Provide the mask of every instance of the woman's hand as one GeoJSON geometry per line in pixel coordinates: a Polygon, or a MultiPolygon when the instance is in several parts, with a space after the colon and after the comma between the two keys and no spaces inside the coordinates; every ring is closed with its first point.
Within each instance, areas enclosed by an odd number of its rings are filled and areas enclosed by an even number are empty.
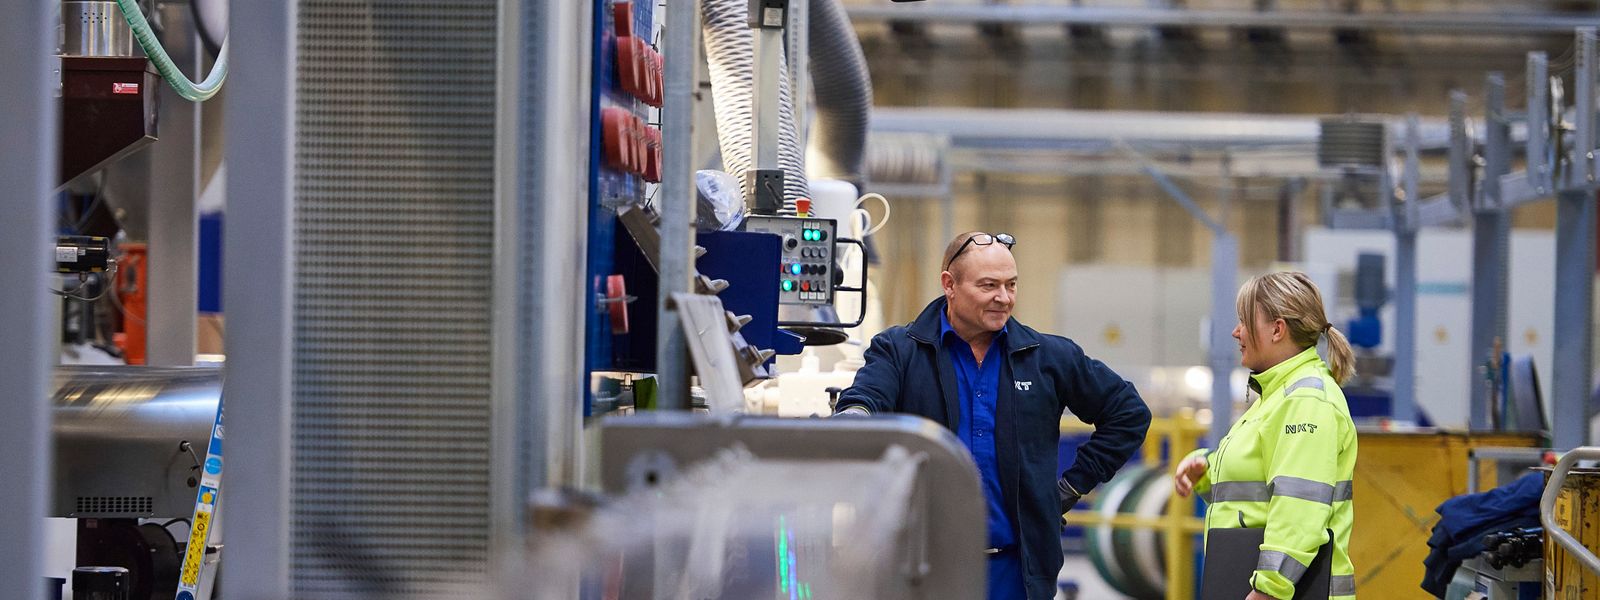
{"type": "Polygon", "coordinates": [[[1245,600],[1277,600],[1270,596],[1255,590],[1252,590],[1245,600]]]}
{"type": "Polygon", "coordinates": [[[1208,468],[1208,463],[1203,455],[1196,455],[1184,459],[1178,466],[1174,478],[1175,489],[1179,496],[1187,498],[1193,490],[1194,484],[1204,476],[1208,468]]]}

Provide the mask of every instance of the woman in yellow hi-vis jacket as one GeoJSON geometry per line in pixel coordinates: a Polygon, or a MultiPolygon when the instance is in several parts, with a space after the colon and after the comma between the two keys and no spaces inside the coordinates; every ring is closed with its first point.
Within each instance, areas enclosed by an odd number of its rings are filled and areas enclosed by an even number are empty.
{"type": "Polygon", "coordinates": [[[1251,387],[1260,394],[1214,450],[1200,449],[1187,456],[1178,466],[1174,485],[1181,496],[1197,491],[1208,503],[1206,528],[1254,527],[1266,529],[1247,600],[1290,599],[1295,585],[1332,530],[1331,597],[1342,600],[1355,598],[1354,569],[1348,554],[1353,519],[1351,480],[1357,454],[1357,436],[1340,384],[1353,374],[1353,356],[1346,338],[1328,322],[1319,290],[1304,273],[1277,272],[1250,279],[1236,297],[1240,323],[1233,332],[1243,355],[1241,363],[1252,372],[1251,387]],[[1317,355],[1317,343],[1326,339],[1327,363],[1317,355]]]}

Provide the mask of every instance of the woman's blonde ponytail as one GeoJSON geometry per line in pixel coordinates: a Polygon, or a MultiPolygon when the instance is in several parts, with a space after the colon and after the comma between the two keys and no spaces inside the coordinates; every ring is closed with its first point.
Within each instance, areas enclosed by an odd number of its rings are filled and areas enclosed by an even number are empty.
{"type": "Polygon", "coordinates": [[[1354,362],[1355,358],[1349,342],[1342,332],[1329,324],[1324,334],[1327,341],[1327,354],[1330,371],[1336,381],[1342,385],[1355,374],[1354,362]]]}

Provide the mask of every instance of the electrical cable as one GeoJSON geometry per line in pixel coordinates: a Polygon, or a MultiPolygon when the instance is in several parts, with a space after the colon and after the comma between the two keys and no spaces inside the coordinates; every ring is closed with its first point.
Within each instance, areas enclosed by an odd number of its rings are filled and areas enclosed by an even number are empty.
{"type": "Polygon", "coordinates": [[[870,227],[864,226],[865,231],[861,235],[864,237],[872,236],[882,229],[889,221],[892,214],[892,209],[890,203],[887,198],[880,194],[875,192],[870,192],[860,196],[853,206],[854,210],[865,216],[866,221],[870,227]],[[881,221],[875,224],[871,222],[870,213],[860,207],[868,198],[875,198],[879,200],[884,208],[884,215],[881,221]]]}
{"type": "Polygon", "coordinates": [[[54,294],[69,299],[87,302],[92,302],[97,301],[106,295],[107,290],[102,288],[101,292],[93,297],[84,297],[73,294],[77,289],[81,289],[84,286],[80,286],[71,291],[67,291],[51,289],[49,291],[54,294]]]}
{"type": "Polygon", "coordinates": [[[78,286],[70,290],[63,290],[49,289],[48,291],[54,294],[65,298],[89,302],[98,301],[108,293],[110,286],[109,279],[116,271],[115,263],[103,273],[97,274],[85,274],[90,276],[85,278],[78,286]],[[76,293],[89,285],[90,280],[95,278],[103,278],[109,280],[102,283],[102,288],[98,294],[92,297],[83,297],[76,293]]]}
{"type": "Polygon", "coordinates": [[[135,315],[124,306],[120,299],[120,293],[116,290],[117,285],[112,284],[109,290],[109,298],[113,304],[118,310],[121,315],[126,319],[133,319],[141,324],[145,324],[145,320],[135,315]]]}

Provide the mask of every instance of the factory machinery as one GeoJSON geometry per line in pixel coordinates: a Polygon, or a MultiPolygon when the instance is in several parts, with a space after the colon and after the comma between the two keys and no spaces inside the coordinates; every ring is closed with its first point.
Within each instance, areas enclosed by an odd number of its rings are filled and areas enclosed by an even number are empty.
{"type": "MultiPolygon", "coordinates": [[[[185,3],[148,7],[132,2],[64,2],[48,15],[60,29],[58,102],[31,106],[61,125],[35,144],[60,151],[45,161],[61,236],[5,236],[54,249],[56,303],[18,302],[15,311],[60,323],[57,335],[18,338],[17,346],[55,363],[52,380],[16,392],[51,399],[52,452],[17,452],[14,460],[53,468],[48,515],[72,523],[70,565],[49,564],[79,599],[492,597],[975,598],[983,585],[981,496],[970,458],[948,431],[918,419],[784,420],[743,413],[826,413],[829,395],[819,387],[772,402],[746,402],[747,389],[778,377],[775,356],[828,345],[856,346],[868,311],[869,218],[859,198],[871,88],[860,47],[838,1],[573,2],[327,3],[185,3]],[[227,366],[194,366],[195,303],[219,292],[227,308],[227,366]],[[207,252],[190,228],[208,178],[226,200],[226,253],[207,252]],[[218,253],[228,285],[193,283],[218,253]],[[222,475],[223,397],[234,426],[222,475]]],[[[38,582],[39,561],[17,560],[0,579],[38,582]]],[[[46,538],[36,524],[18,530],[27,548],[46,538]]],[[[6,377],[26,384],[31,360],[6,377]]]]}
{"type": "MultiPolygon", "coordinates": [[[[982,587],[982,500],[970,459],[950,433],[916,418],[786,420],[741,413],[825,414],[827,388],[848,382],[848,366],[772,395],[747,390],[777,377],[775,357],[826,344],[860,349],[860,324],[873,320],[867,282],[871,229],[858,212],[871,89],[864,61],[840,2],[765,0],[403,3],[244,3],[232,7],[233,36],[170,17],[142,25],[137,2],[61,4],[69,42],[60,71],[19,69],[17,80],[63,89],[60,102],[18,104],[61,126],[30,131],[29,144],[61,150],[17,159],[40,198],[57,189],[91,191],[106,170],[141,156],[192,174],[196,154],[154,152],[171,139],[200,138],[197,113],[155,118],[215,95],[234,48],[224,119],[229,228],[225,256],[228,368],[120,366],[45,369],[67,340],[133,363],[172,364],[160,337],[194,332],[157,315],[162,278],[193,271],[193,238],[151,230],[149,256],[115,238],[140,207],[66,202],[71,238],[24,229],[41,208],[28,206],[0,242],[54,248],[61,304],[21,295],[2,318],[19,333],[1,364],[18,397],[55,400],[19,405],[4,456],[22,473],[55,473],[53,490],[15,503],[75,521],[76,567],[132,598],[199,598],[235,590],[254,598],[575,597],[973,598],[982,587]],[[204,47],[216,45],[213,73],[198,85],[182,76],[206,63],[204,47]],[[234,428],[221,478],[222,397],[234,428]],[[102,290],[120,317],[108,336],[102,290]],[[46,457],[25,444],[53,434],[46,457]],[[229,531],[225,554],[213,528],[229,531]],[[177,238],[182,252],[157,250],[177,238]]],[[[1594,33],[1578,35],[1579,84],[1569,132],[1547,87],[1530,110],[1529,174],[1488,173],[1475,196],[1464,130],[1453,140],[1451,197],[1375,206],[1402,236],[1450,211],[1488,221],[1524,197],[1561,196],[1563,247],[1593,247],[1594,105],[1594,33]]],[[[1163,487],[1162,451],[1193,446],[1206,426],[1181,415],[1161,423],[1142,464],[1100,490],[1093,509],[1069,514],[1088,534],[1101,574],[1132,596],[1189,597],[1196,520],[1163,487]]],[[[1362,440],[1368,487],[1401,489],[1404,463],[1464,461],[1471,447],[1544,445],[1529,436],[1462,435],[1362,440]]],[[[1358,514],[1397,521],[1432,507],[1421,500],[1358,507],[1358,514]]],[[[0,561],[0,582],[38,582],[38,560],[0,561]]],[[[1548,524],[1545,553],[1569,552],[1580,569],[1594,562],[1548,524]]],[[[1563,251],[1557,271],[1588,278],[1593,254],[1563,251]]],[[[1577,383],[1571,363],[1557,361],[1557,416],[1577,383]]],[[[1491,126],[1484,148],[1491,172],[1510,139],[1491,126]]],[[[1593,298],[1559,293],[1557,316],[1587,312],[1593,298]]],[[[1558,342],[1587,364],[1587,326],[1558,342]]],[[[39,547],[38,523],[16,526],[18,546],[39,547]]],[[[1454,473],[1408,485],[1455,491],[1454,473]]],[[[1554,445],[1580,445],[1559,417],[1554,445]]],[[[48,43],[26,18],[14,37],[48,43]]],[[[1359,585],[1410,590],[1375,574],[1359,585]]],[[[1556,579],[1583,581],[1588,571],[1564,570],[1556,579]]],[[[1364,288],[1364,309],[1383,300],[1364,288]]],[[[1473,406],[1488,419],[1491,395],[1473,406]]],[[[182,193],[193,212],[194,179],[182,193]]],[[[1384,383],[1403,390],[1407,372],[1384,383]]]]}

